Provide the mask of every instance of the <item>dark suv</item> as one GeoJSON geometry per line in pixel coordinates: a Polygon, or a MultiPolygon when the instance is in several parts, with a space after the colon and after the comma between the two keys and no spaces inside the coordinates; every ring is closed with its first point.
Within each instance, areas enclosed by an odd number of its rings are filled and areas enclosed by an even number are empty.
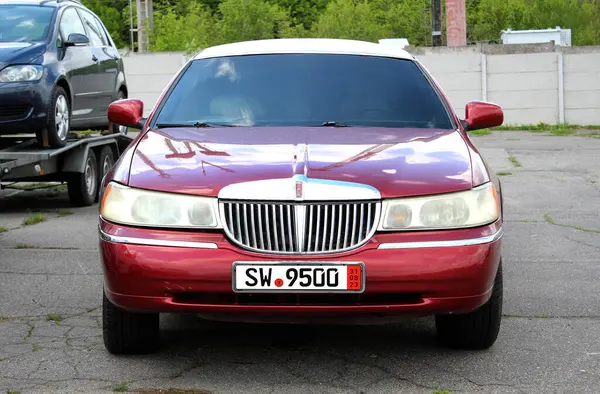
{"type": "Polygon", "coordinates": [[[116,125],[109,125],[107,113],[110,102],[128,97],[123,62],[113,41],[100,19],[77,0],[0,0],[0,135],[11,134],[35,133],[39,142],[46,146],[57,148],[66,145],[69,130],[108,129],[115,133],[125,133],[127,129],[116,125]],[[47,142],[44,136],[47,129],[47,142]]]}

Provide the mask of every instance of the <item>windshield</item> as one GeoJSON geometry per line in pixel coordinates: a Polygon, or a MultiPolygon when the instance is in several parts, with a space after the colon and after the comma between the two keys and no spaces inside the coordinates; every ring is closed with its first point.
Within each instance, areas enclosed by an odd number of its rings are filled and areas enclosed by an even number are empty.
{"type": "Polygon", "coordinates": [[[421,70],[413,61],[371,56],[320,54],[280,54],[274,55],[251,55],[194,60],[167,97],[154,123],[158,125],[179,125],[207,122],[252,126],[348,126],[434,128],[452,129],[452,123],[442,102],[421,70]]]}
{"type": "Polygon", "coordinates": [[[0,42],[25,42],[44,41],[48,35],[49,29],[55,8],[51,7],[43,6],[17,5],[0,5],[0,42]]]}

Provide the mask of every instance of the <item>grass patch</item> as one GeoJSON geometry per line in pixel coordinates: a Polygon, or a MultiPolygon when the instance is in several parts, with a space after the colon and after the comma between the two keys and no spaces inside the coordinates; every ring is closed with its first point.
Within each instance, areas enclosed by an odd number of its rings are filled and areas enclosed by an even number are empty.
{"type": "Polygon", "coordinates": [[[547,222],[553,225],[575,229],[581,231],[592,233],[600,234],[600,230],[596,229],[591,229],[580,226],[557,223],[549,214],[545,214],[544,217],[547,222]]]}
{"type": "Polygon", "coordinates": [[[63,210],[59,211],[58,210],[57,215],[60,217],[69,216],[67,215],[72,215],[73,213],[74,212],[63,210]]]}
{"type": "Polygon", "coordinates": [[[501,171],[496,173],[497,176],[508,176],[512,175],[512,173],[507,171],[501,171]]]}
{"type": "Polygon", "coordinates": [[[36,247],[36,246],[25,244],[18,244],[13,248],[16,249],[35,249],[36,247]]]}
{"type": "Polygon", "coordinates": [[[50,315],[46,315],[46,321],[53,321],[58,323],[62,321],[63,320],[62,316],[55,314],[48,314],[50,315]]]}
{"type": "Polygon", "coordinates": [[[81,136],[88,136],[99,133],[99,131],[93,130],[87,129],[89,130],[86,130],[74,131],[74,134],[81,136]]]}
{"type": "Polygon", "coordinates": [[[452,392],[445,390],[438,389],[436,390],[431,394],[452,394],[452,392]]]}
{"type": "Polygon", "coordinates": [[[3,233],[8,231],[8,229],[3,227],[0,227],[0,233],[3,233]]]}
{"type": "Polygon", "coordinates": [[[492,131],[489,129],[480,129],[478,130],[474,130],[467,132],[470,134],[479,136],[488,135],[492,134],[492,131]]]}
{"type": "Polygon", "coordinates": [[[587,137],[593,138],[600,139],[600,132],[598,131],[594,132],[589,132],[579,133],[578,135],[582,136],[587,137]]]}
{"type": "Polygon", "coordinates": [[[10,389],[6,391],[6,394],[21,394],[21,392],[20,391],[12,390],[11,391],[10,389]]]}
{"type": "Polygon", "coordinates": [[[40,183],[29,183],[31,184],[19,185],[19,184],[7,186],[7,188],[20,190],[27,191],[31,191],[41,189],[58,191],[62,191],[67,190],[67,184],[62,184],[40,183]]]}
{"type": "Polygon", "coordinates": [[[34,225],[46,221],[46,216],[41,214],[37,214],[32,216],[31,216],[23,221],[23,225],[28,226],[34,225]]]}
{"type": "Polygon", "coordinates": [[[513,156],[509,156],[509,160],[513,165],[515,167],[521,167],[521,163],[513,156]]]}
{"type": "Polygon", "coordinates": [[[40,350],[43,348],[40,345],[34,344],[32,346],[32,351],[35,352],[40,350]]]}
{"type": "Polygon", "coordinates": [[[146,394],[212,394],[211,392],[202,390],[197,390],[175,389],[139,389],[137,390],[133,390],[137,393],[146,394]]]}
{"type": "Polygon", "coordinates": [[[568,135],[567,130],[575,132],[579,130],[600,130],[600,125],[582,125],[568,124],[568,123],[552,125],[544,122],[538,122],[537,124],[525,125],[504,125],[492,128],[492,130],[497,131],[519,131],[542,132],[554,132],[558,135],[568,135]]]}
{"type": "Polygon", "coordinates": [[[511,318],[531,318],[546,319],[551,318],[551,316],[547,314],[528,315],[514,314],[504,314],[501,316],[511,318]]]}
{"type": "Polygon", "coordinates": [[[123,383],[113,389],[113,392],[124,392],[128,391],[128,386],[123,383]]]}

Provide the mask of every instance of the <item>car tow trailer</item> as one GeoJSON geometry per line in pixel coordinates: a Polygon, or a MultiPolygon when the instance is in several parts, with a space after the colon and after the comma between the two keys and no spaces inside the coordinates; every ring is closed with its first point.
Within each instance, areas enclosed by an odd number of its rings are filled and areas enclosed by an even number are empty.
{"type": "Polygon", "coordinates": [[[89,206],[98,201],[101,182],[106,174],[133,140],[133,137],[123,134],[109,134],[103,135],[79,136],[68,141],[65,147],[55,149],[41,148],[35,137],[25,135],[0,137],[0,189],[9,188],[12,184],[22,182],[33,182],[37,183],[54,182],[67,183],[68,194],[71,204],[78,207],[89,206]]]}

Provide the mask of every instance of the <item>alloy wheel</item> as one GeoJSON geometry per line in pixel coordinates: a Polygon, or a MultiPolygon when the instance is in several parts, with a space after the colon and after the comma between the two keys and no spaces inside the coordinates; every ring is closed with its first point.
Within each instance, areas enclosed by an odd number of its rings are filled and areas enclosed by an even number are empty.
{"type": "Polygon", "coordinates": [[[66,140],[69,130],[69,108],[67,100],[64,96],[60,95],[56,100],[55,109],[55,122],[57,134],[57,137],[62,141],[66,140]]]}

